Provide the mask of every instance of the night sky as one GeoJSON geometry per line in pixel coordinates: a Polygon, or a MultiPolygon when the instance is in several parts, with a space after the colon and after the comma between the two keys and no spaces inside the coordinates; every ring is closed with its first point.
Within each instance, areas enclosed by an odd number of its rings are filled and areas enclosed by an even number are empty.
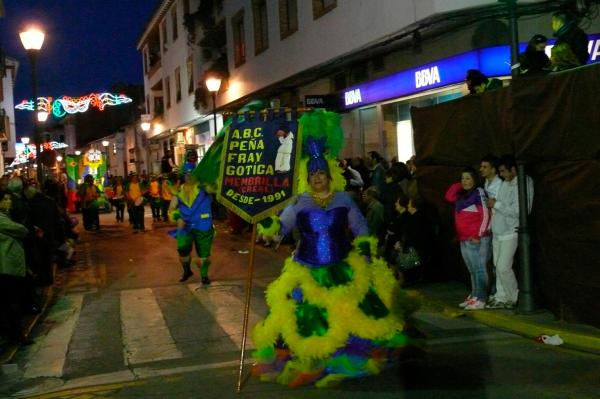
{"type": "MultiPolygon", "coordinates": [[[[143,84],[142,56],[136,49],[137,42],[160,0],[4,0],[5,17],[0,20],[0,44],[6,56],[17,59],[20,64],[15,84],[14,97],[15,104],[31,97],[31,72],[29,60],[19,38],[19,32],[30,24],[35,24],[45,31],[46,37],[38,58],[38,95],[57,97],[64,95],[76,97],[94,92],[107,91],[115,83],[143,84]]],[[[31,121],[33,117],[30,112],[15,110],[17,137],[28,135],[32,125],[31,121]]]]}

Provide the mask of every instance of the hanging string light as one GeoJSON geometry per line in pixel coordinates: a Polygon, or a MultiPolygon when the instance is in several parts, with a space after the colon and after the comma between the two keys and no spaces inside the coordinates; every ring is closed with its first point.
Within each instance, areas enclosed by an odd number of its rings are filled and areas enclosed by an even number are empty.
{"type": "MultiPolygon", "coordinates": [[[[56,118],[60,118],[68,114],[82,113],[87,111],[91,107],[103,111],[106,106],[115,106],[123,104],[131,103],[132,99],[122,94],[117,95],[109,93],[92,93],[88,95],[80,97],[73,97],[65,96],[55,99],[51,97],[37,97],[37,107],[39,111],[44,111],[53,114],[56,118]]],[[[20,110],[34,111],[34,100],[24,100],[14,107],[20,110]]]]}

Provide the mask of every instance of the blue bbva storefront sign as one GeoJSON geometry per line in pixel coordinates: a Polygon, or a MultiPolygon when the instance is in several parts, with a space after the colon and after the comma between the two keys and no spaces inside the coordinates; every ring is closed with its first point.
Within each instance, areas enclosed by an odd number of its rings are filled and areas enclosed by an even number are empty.
{"type": "MultiPolygon", "coordinates": [[[[510,49],[508,45],[473,50],[414,68],[402,71],[386,77],[350,87],[343,92],[342,106],[345,110],[377,102],[405,96],[441,87],[464,82],[467,69],[478,69],[488,77],[506,76],[510,75],[510,49]]],[[[588,35],[590,41],[588,47],[590,55],[590,63],[600,62],[600,34],[588,35]]],[[[524,51],[527,43],[522,43],[519,51],[524,51]]],[[[553,44],[555,40],[549,40],[549,45],[553,44]]]]}

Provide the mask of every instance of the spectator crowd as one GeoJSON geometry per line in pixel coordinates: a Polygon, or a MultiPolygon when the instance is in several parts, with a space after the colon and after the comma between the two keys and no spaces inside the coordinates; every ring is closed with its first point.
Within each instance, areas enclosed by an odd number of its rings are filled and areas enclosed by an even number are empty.
{"type": "Polygon", "coordinates": [[[3,341],[24,344],[31,343],[24,332],[22,324],[24,317],[41,311],[44,290],[53,285],[56,267],[66,267],[74,262],[75,242],[79,236],[74,229],[77,220],[69,216],[66,210],[67,195],[66,190],[66,177],[45,180],[43,187],[39,187],[37,180],[27,179],[20,176],[9,177],[4,175],[0,180],[0,330],[3,341]]]}

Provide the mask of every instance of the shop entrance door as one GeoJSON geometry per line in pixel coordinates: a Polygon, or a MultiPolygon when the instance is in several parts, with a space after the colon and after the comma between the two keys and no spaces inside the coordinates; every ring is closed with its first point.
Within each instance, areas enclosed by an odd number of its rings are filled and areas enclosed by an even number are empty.
{"type": "Polygon", "coordinates": [[[382,154],[383,143],[382,143],[378,120],[378,108],[374,105],[373,107],[365,108],[359,110],[359,118],[362,146],[362,156],[366,157],[367,153],[371,151],[376,151],[382,154]]]}

